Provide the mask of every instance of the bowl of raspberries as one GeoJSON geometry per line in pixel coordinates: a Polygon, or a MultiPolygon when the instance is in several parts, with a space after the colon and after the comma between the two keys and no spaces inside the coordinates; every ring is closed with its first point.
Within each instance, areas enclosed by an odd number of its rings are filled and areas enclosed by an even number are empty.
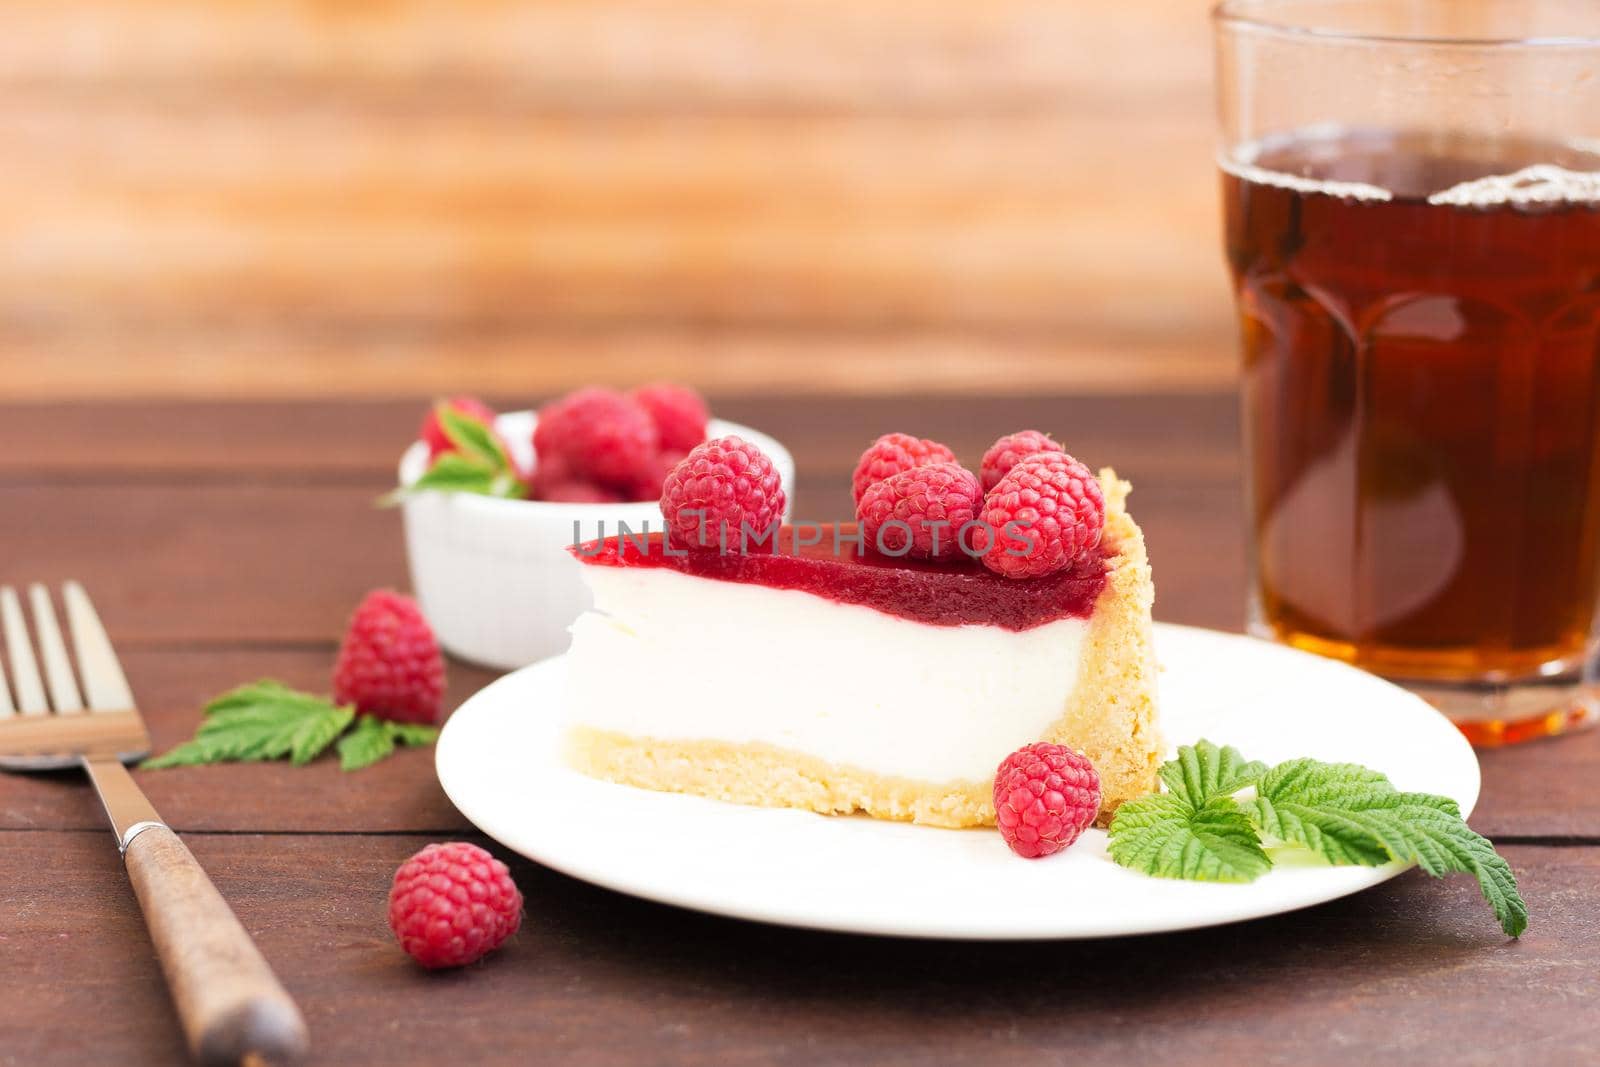
{"type": "Polygon", "coordinates": [[[692,449],[709,439],[736,435],[770,456],[786,487],[793,485],[795,463],[778,441],[754,429],[711,417],[705,400],[691,388],[671,383],[653,383],[629,391],[583,387],[531,411],[496,412],[475,397],[459,396],[438,401],[426,414],[419,437],[400,458],[398,488],[388,499],[402,510],[413,590],[445,649],[464,660],[511,670],[565,650],[569,624],[590,605],[579,567],[566,550],[573,543],[624,532],[660,532],[664,525],[659,503],[665,478],[692,449]]]}

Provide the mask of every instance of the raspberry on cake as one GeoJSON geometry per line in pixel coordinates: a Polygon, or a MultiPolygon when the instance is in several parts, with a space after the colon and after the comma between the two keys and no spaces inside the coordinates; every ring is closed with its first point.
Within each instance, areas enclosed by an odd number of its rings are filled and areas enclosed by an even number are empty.
{"type": "Polygon", "coordinates": [[[927,439],[919,439],[903,433],[890,433],[881,436],[862,454],[852,477],[853,498],[858,506],[867,490],[872,484],[909,469],[931,463],[955,463],[955,456],[947,446],[927,439]]]}
{"type": "Polygon", "coordinates": [[[1019,461],[985,496],[981,517],[984,524],[975,533],[979,547],[988,546],[982,561],[993,571],[1011,578],[1036,578],[1070,565],[1081,553],[1098,545],[1104,527],[1106,504],[1101,485],[1085,465],[1065,453],[1042,452],[1019,461]]]}
{"type": "Polygon", "coordinates": [[[1080,485],[1058,502],[1077,524],[1088,521],[1087,499],[1103,500],[1104,535],[1073,527],[1075,554],[1035,578],[1004,577],[968,554],[932,561],[880,556],[857,525],[784,527],[771,550],[747,553],[675,548],[658,533],[645,540],[612,538],[572,548],[595,597],[595,608],[575,621],[568,662],[571,762],[590,775],[630,785],[749,804],[848,813],[951,827],[995,824],[995,769],[1008,754],[1035,741],[1057,743],[1083,753],[1100,775],[1102,825],[1121,802],[1152,790],[1163,745],[1157,725],[1151,623],[1153,589],[1142,534],[1124,507],[1129,486],[1106,469],[1091,493],[1080,485]]]}
{"type": "Polygon", "coordinates": [[[677,544],[721,551],[736,550],[748,539],[768,543],[784,512],[786,497],[779,474],[767,455],[735,435],[698,445],[665,476],[660,505],[671,539],[677,544]]]}
{"type": "Polygon", "coordinates": [[[956,540],[976,517],[983,500],[977,477],[955,463],[933,463],[906,470],[868,486],[856,512],[868,545],[890,555],[902,555],[917,559],[952,558],[961,550],[956,540]]]}
{"type": "Polygon", "coordinates": [[[1064,448],[1044,433],[1033,430],[1024,430],[1001,437],[985,452],[980,467],[982,490],[987,493],[1021,460],[1030,456],[1046,452],[1063,453],[1064,448]]]}

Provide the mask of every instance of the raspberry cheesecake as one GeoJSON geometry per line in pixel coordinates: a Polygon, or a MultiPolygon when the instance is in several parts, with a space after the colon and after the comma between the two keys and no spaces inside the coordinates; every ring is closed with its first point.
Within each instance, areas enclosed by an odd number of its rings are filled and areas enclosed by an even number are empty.
{"type": "Polygon", "coordinates": [[[1157,723],[1151,629],[1152,582],[1142,534],[1124,507],[1129,486],[1107,469],[1096,478],[1064,453],[1015,457],[984,494],[978,477],[946,460],[946,448],[879,448],[862,459],[868,483],[857,490],[859,523],[773,528],[767,541],[751,545],[728,532],[782,512],[782,495],[758,453],[732,438],[699,447],[668,477],[662,501],[669,532],[591,542],[574,548],[596,605],[575,622],[569,655],[570,759],[583,772],[620,783],[744,803],[962,827],[992,824],[995,768],[1014,750],[1036,741],[1060,743],[1086,755],[1101,776],[1103,823],[1122,801],[1152,790],[1163,745],[1157,723]]]}

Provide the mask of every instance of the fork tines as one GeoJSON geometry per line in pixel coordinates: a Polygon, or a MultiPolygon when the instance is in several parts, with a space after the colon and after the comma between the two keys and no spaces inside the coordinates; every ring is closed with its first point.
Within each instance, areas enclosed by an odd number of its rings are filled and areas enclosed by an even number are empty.
{"type": "Polygon", "coordinates": [[[125,677],[105,631],[86,592],[77,582],[64,583],[62,601],[72,644],[71,655],[48,588],[36,583],[27,588],[35,640],[31,640],[22,600],[11,586],[0,587],[0,632],[10,673],[0,664],[0,758],[130,755],[148,749],[148,740],[125,677]]]}

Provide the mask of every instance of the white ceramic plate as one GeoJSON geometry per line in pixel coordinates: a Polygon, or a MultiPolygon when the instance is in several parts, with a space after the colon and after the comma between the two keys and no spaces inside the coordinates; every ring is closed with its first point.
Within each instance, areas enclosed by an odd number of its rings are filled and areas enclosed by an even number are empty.
{"type": "MultiPolygon", "coordinates": [[[[1104,832],[1093,830],[1066,852],[1036,862],[1015,858],[993,830],[943,830],[867,819],[748,807],[624,787],[585,778],[560,763],[566,664],[559,656],[508,675],[470,698],[450,719],[437,746],[437,770],[444,789],[463,814],[499,842],[554,869],[612,890],[712,913],[810,928],[888,935],[968,939],[1088,938],[1181,930],[1271,915],[1335,899],[1385,881],[1406,868],[1328,867],[1306,856],[1244,886],[1155,879],[1118,867],[1106,857],[1104,832]]],[[[1457,730],[1423,701],[1362,671],[1255,639],[1163,624],[1158,629],[1163,725],[1173,745],[1203,738],[1236,746],[1248,757],[1270,762],[1302,756],[1363,763],[1388,774],[1398,788],[1451,795],[1468,813],[1479,795],[1476,756],[1457,730]]]]}

